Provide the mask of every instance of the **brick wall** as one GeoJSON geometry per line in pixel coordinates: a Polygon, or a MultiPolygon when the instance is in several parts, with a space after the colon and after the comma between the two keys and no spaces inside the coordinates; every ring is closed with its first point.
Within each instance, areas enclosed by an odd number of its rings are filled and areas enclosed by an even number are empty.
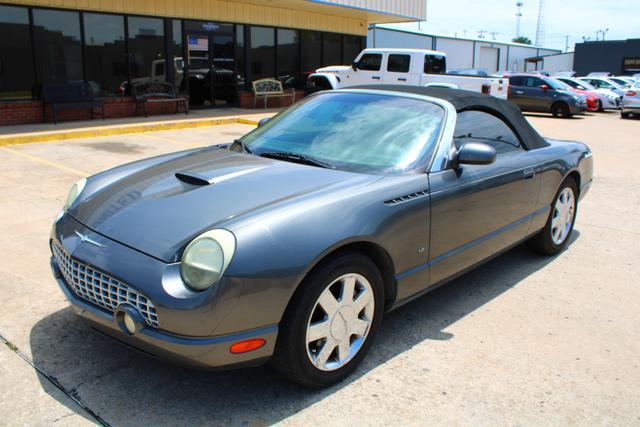
{"type": "MultiPolygon", "coordinates": [[[[24,101],[0,101],[0,126],[36,123],[43,123],[43,109],[41,100],[26,100],[24,101]]],[[[142,106],[139,107],[136,114],[136,104],[133,97],[123,97],[103,98],[105,118],[117,118],[139,116],[144,115],[142,106]]],[[[57,115],[58,122],[77,120],[91,120],[91,113],[89,109],[60,110],[57,115]]],[[[149,115],[175,114],[175,103],[152,103],[147,105],[149,115]]],[[[239,99],[240,108],[253,109],[253,92],[239,92],[239,99]]],[[[269,98],[268,103],[269,108],[287,107],[291,104],[291,97],[269,98]]],[[[52,108],[48,106],[45,112],[46,122],[53,122],[52,108]]],[[[264,109],[264,99],[259,97],[256,109],[264,109]]],[[[304,97],[304,91],[296,91],[296,102],[304,97]]],[[[94,119],[100,120],[99,110],[95,110],[94,119]]],[[[180,112],[183,112],[181,107],[180,112]]]]}
{"type": "MultiPolygon", "coordinates": [[[[28,100],[26,101],[0,101],[0,126],[22,124],[39,123],[43,122],[43,113],[42,102],[38,100],[28,100]]],[[[105,118],[118,118],[144,115],[142,106],[139,107],[136,115],[136,104],[133,97],[116,97],[112,98],[103,98],[105,118]]],[[[57,115],[58,122],[74,120],[91,120],[91,111],[88,109],[75,109],[59,111],[57,115]]],[[[176,107],[174,103],[153,103],[147,105],[149,115],[168,114],[174,114],[176,107]]],[[[46,118],[46,122],[53,122],[53,117],[51,106],[47,106],[45,113],[46,118]]],[[[94,119],[101,119],[100,113],[100,109],[95,109],[94,119]]],[[[180,112],[184,112],[181,107],[180,112]]]]}

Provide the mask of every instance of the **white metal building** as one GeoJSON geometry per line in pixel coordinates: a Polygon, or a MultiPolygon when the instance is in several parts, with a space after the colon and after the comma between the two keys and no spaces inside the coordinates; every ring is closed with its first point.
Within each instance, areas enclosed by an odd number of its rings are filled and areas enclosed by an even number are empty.
{"type": "Polygon", "coordinates": [[[429,49],[441,51],[447,53],[447,65],[448,69],[471,68],[482,68],[491,73],[501,70],[516,72],[524,72],[527,58],[536,57],[560,53],[560,50],[543,48],[523,44],[492,41],[484,39],[466,38],[460,38],[431,34],[415,31],[391,28],[385,25],[376,25],[369,29],[367,40],[367,47],[390,48],[410,48],[429,49]]]}

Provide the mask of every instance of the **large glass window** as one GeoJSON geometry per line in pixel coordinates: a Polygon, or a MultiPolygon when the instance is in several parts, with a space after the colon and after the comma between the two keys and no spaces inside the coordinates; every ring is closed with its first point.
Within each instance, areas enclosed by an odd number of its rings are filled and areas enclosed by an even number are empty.
{"type": "Polygon", "coordinates": [[[8,6],[0,6],[0,98],[30,98],[32,88],[34,83],[33,64],[29,26],[28,9],[8,6]]]}
{"type": "Polygon", "coordinates": [[[166,79],[165,72],[165,60],[164,29],[163,20],[154,18],[128,17],[129,41],[129,49],[131,73],[132,80],[141,81],[163,81],[166,79]]]}
{"type": "Polygon", "coordinates": [[[182,22],[175,18],[172,22],[172,36],[170,46],[170,57],[173,61],[175,70],[174,83],[176,90],[181,92],[186,90],[184,78],[184,66],[183,49],[182,26],[182,22]]]}
{"type": "Polygon", "coordinates": [[[236,49],[235,58],[237,66],[237,82],[238,88],[242,90],[246,88],[246,77],[245,48],[245,38],[244,34],[245,30],[244,25],[236,25],[236,49]]]}
{"type": "Polygon", "coordinates": [[[323,37],[323,66],[336,65],[340,65],[342,57],[341,50],[342,52],[342,42],[340,34],[330,33],[325,33],[323,37]]]}
{"type": "Polygon", "coordinates": [[[125,43],[124,20],[122,16],[101,14],[83,13],[85,38],[85,60],[86,78],[93,86],[96,93],[100,95],[121,93],[127,78],[126,73],[126,56],[125,43]]]}
{"type": "Polygon", "coordinates": [[[358,36],[344,35],[343,38],[343,55],[342,62],[344,65],[348,65],[352,64],[362,49],[361,40],[362,38],[358,36]]]}
{"type": "Polygon", "coordinates": [[[34,41],[37,74],[39,82],[43,83],[52,82],[63,82],[83,79],[80,21],[78,12],[37,9],[33,9],[34,41]]]}
{"type": "Polygon", "coordinates": [[[322,38],[320,32],[310,31],[300,31],[301,45],[301,64],[302,84],[310,74],[314,73],[316,69],[322,67],[322,38]]]}
{"type": "Polygon", "coordinates": [[[285,29],[277,29],[277,54],[278,74],[277,78],[282,82],[284,88],[290,88],[298,86],[298,79],[299,74],[298,70],[299,56],[299,38],[298,31],[285,29]]]}
{"type": "Polygon", "coordinates": [[[250,58],[252,79],[256,80],[264,78],[275,78],[275,66],[274,62],[275,56],[275,30],[272,28],[251,26],[251,41],[250,58]]]}

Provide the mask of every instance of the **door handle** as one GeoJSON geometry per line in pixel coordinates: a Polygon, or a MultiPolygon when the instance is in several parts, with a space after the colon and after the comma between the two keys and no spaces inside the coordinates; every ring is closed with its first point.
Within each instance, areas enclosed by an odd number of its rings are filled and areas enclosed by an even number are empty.
{"type": "Polygon", "coordinates": [[[519,95],[524,94],[524,91],[521,91],[517,90],[514,92],[517,94],[521,94],[519,95]]]}
{"type": "Polygon", "coordinates": [[[407,80],[407,78],[398,78],[398,81],[401,81],[406,82],[407,80]]]}
{"type": "Polygon", "coordinates": [[[531,179],[535,177],[536,173],[537,172],[533,169],[527,169],[523,171],[524,180],[525,179],[531,179]]]}
{"type": "Polygon", "coordinates": [[[382,78],[379,76],[372,76],[372,79],[376,80],[380,80],[382,78]]]}

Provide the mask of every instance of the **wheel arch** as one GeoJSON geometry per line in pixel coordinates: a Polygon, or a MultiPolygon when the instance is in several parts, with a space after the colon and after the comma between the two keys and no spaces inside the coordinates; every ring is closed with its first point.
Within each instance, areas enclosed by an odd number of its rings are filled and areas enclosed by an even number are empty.
{"type": "Polygon", "coordinates": [[[302,290],[306,279],[324,264],[340,256],[351,253],[359,254],[367,257],[375,264],[382,276],[385,294],[385,311],[392,307],[397,295],[397,282],[395,279],[395,267],[392,258],[385,248],[377,243],[367,240],[357,240],[343,243],[335,246],[326,251],[317,258],[299,281],[286,306],[285,312],[288,310],[291,303],[302,290]]]}

